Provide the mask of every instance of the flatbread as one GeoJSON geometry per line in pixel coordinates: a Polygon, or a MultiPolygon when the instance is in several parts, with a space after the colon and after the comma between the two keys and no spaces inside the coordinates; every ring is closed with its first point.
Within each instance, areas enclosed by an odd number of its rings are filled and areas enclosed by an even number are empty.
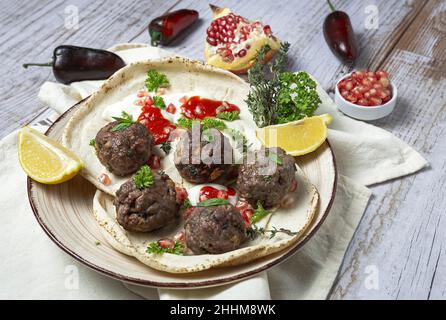
{"type": "MultiPolygon", "coordinates": [[[[127,255],[132,256],[148,266],[158,270],[174,273],[190,273],[217,267],[242,264],[279,251],[295,243],[311,223],[317,208],[319,196],[316,189],[307,179],[301,169],[297,165],[296,177],[298,184],[295,205],[288,209],[280,209],[258,223],[258,227],[285,229],[298,233],[294,236],[278,233],[271,240],[268,234],[246,243],[239,249],[222,254],[210,255],[181,256],[170,254],[147,254],[146,250],[149,243],[164,238],[172,238],[183,226],[183,221],[148,233],[130,232],[122,228],[117,222],[113,198],[120,185],[131,177],[119,177],[111,173],[99,162],[94,149],[89,145],[89,141],[96,136],[97,132],[111,120],[103,115],[110,111],[110,106],[131,104],[131,96],[143,88],[148,70],[153,69],[165,74],[169,80],[170,84],[166,91],[166,96],[185,95],[200,95],[206,98],[230,101],[241,108],[240,119],[232,122],[226,122],[227,126],[242,131],[253,149],[258,149],[261,145],[255,134],[256,127],[245,101],[249,91],[249,86],[245,81],[229,72],[206,65],[200,62],[178,57],[163,58],[164,59],[133,63],[120,70],[105,82],[103,86],[81,105],[66,126],[62,139],[64,145],[75,152],[83,161],[85,165],[81,174],[98,188],[93,201],[94,214],[104,236],[115,249],[127,255]],[[111,179],[112,183],[107,186],[98,181],[98,177],[105,172],[111,179]]],[[[173,157],[174,151],[162,159],[162,167],[172,180],[187,189],[193,186],[181,178],[174,164],[173,157]]]]}

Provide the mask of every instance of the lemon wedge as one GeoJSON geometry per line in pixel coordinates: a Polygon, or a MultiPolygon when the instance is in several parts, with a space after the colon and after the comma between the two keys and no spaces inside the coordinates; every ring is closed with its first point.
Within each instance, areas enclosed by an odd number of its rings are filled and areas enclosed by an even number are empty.
{"type": "Polygon", "coordinates": [[[28,176],[37,181],[46,184],[59,184],[72,178],[82,169],[83,165],[82,161],[72,152],[55,141],[49,138],[37,131],[28,127],[23,127],[19,133],[18,150],[19,160],[22,167],[28,176]]]}
{"type": "Polygon", "coordinates": [[[269,147],[280,147],[293,156],[298,156],[307,154],[315,150],[326,140],[327,134],[327,124],[331,123],[333,119],[331,115],[327,114],[323,114],[323,115],[310,117],[300,120],[283,124],[268,126],[263,128],[257,129],[256,134],[264,146],[269,147]]]}

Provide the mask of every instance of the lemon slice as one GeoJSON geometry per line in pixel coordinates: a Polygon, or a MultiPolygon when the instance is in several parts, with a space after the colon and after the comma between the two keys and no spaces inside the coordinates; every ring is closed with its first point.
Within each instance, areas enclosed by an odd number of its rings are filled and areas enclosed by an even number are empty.
{"type": "Polygon", "coordinates": [[[29,177],[39,182],[46,184],[54,184],[61,183],[70,179],[76,175],[83,166],[82,161],[72,152],[58,143],[35,130],[28,127],[23,127],[19,133],[18,151],[20,164],[29,177]]]}
{"type": "Polygon", "coordinates": [[[324,114],[319,116],[315,116],[284,124],[270,126],[258,129],[256,132],[257,136],[265,147],[280,147],[285,150],[288,154],[295,156],[305,155],[315,150],[326,140],[327,134],[327,129],[326,125],[332,122],[333,118],[328,114],[324,114]]]}

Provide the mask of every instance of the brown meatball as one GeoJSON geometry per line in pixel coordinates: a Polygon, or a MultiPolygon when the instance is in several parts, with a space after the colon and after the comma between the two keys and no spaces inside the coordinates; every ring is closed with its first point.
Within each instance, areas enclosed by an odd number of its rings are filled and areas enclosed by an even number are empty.
{"type": "Polygon", "coordinates": [[[255,208],[259,200],[265,208],[270,208],[278,206],[280,202],[290,189],[295,179],[295,161],[293,157],[286,154],[284,150],[280,148],[264,148],[253,153],[248,157],[246,162],[240,167],[239,174],[237,181],[237,188],[241,198],[245,199],[255,208]]]}
{"type": "Polygon", "coordinates": [[[120,131],[111,131],[119,123],[116,121],[108,124],[99,131],[95,139],[96,143],[96,149],[97,155],[101,163],[111,172],[120,176],[125,176],[134,173],[143,165],[147,162],[150,156],[153,145],[153,138],[145,126],[137,122],[120,131]]]}
{"type": "Polygon", "coordinates": [[[177,220],[179,213],[180,204],[177,202],[175,184],[167,175],[159,175],[153,172],[154,182],[150,187],[140,190],[136,186],[132,178],[122,185],[117,192],[114,204],[116,208],[117,220],[126,230],[133,231],[147,232],[158,229],[177,220]]]}
{"type": "Polygon", "coordinates": [[[200,127],[199,133],[199,137],[192,139],[192,129],[181,136],[174,154],[174,159],[176,167],[183,178],[188,181],[194,183],[200,183],[211,182],[232,172],[233,166],[233,150],[230,144],[229,139],[216,129],[212,129],[204,130],[200,127]]]}
{"type": "Polygon", "coordinates": [[[240,214],[233,205],[225,205],[202,207],[195,207],[191,213],[185,224],[185,236],[186,246],[195,254],[218,254],[234,250],[240,247],[247,240],[246,230],[246,226],[240,214]]]}

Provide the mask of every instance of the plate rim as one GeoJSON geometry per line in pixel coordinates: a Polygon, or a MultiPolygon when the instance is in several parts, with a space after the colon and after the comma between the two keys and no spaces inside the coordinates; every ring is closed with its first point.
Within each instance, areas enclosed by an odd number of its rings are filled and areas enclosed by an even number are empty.
{"type": "MultiPolygon", "coordinates": [[[[330,200],[325,211],[320,220],[313,228],[306,238],[293,247],[286,253],[274,260],[266,264],[248,271],[233,276],[220,278],[213,280],[205,280],[191,283],[183,282],[160,282],[127,276],[111,271],[96,264],[82,257],[66,246],[56,237],[45,223],[40,216],[32,195],[33,191],[33,186],[36,182],[27,176],[27,193],[29,202],[35,218],[45,233],[59,248],[70,256],[78,261],[82,264],[99,273],[114,279],[128,283],[143,286],[161,288],[174,288],[181,289],[200,288],[216,286],[227,284],[245,279],[253,276],[261,272],[269,269],[283,262],[292,256],[310,240],[324,222],[330,212],[337,190],[338,173],[336,159],[330,143],[327,138],[325,142],[330,150],[332,160],[335,173],[330,200]]],[[[71,111],[88,98],[88,96],[72,106],[59,116],[49,127],[44,134],[48,135],[56,124],[65,118],[71,111]]]]}

